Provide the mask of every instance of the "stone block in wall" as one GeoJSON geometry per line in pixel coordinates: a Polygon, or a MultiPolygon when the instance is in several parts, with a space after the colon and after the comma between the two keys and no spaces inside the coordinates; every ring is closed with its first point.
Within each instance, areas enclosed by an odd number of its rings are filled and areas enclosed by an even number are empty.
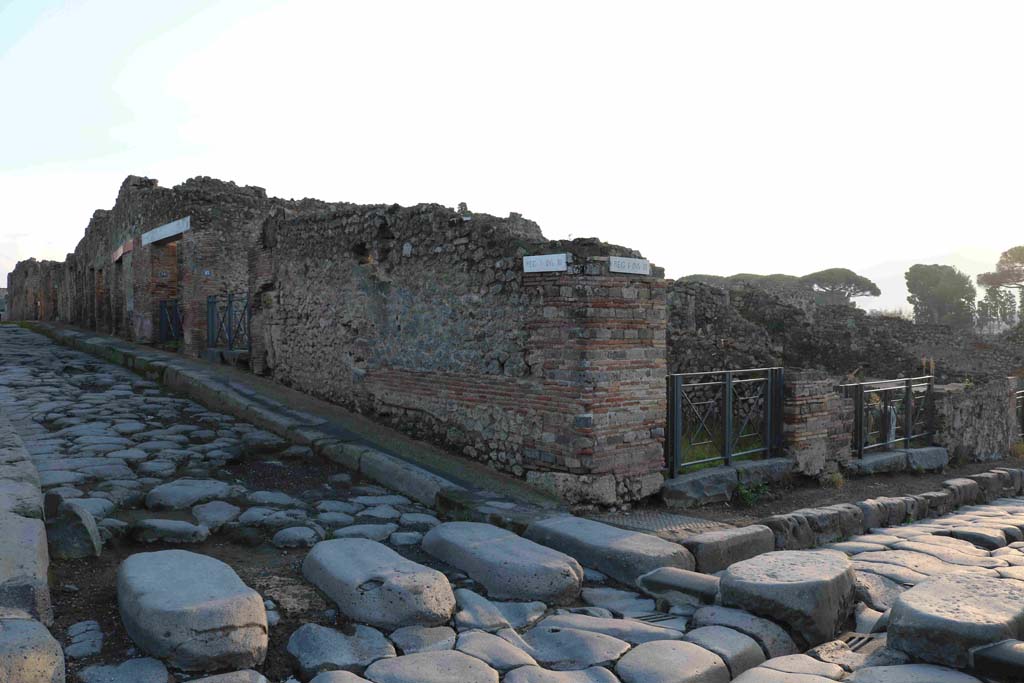
{"type": "Polygon", "coordinates": [[[787,458],[767,458],[769,459],[757,460],[739,461],[732,464],[736,472],[738,484],[747,488],[762,485],[768,485],[784,481],[789,477],[794,467],[794,462],[787,458]]]}
{"type": "Polygon", "coordinates": [[[949,457],[948,450],[943,447],[934,446],[932,447],[906,449],[907,463],[907,469],[912,472],[941,472],[947,465],[949,461],[949,457]]]}
{"type": "Polygon", "coordinates": [[[907,455],[905,450],[881,451],[867,452],[863,457],[850,460],[846,465],[847,471],[854,475],[861,476],[885,473],[901,472],[907,470],[907,455]]]}
{"type": "Polygon", "coordinates": [[[665,481],[661,491],[662,498],[667,506],[675,508],[690,508],[713,503],[730,501],[738,485],[736,470],[732,467],[722,466],[701,469],[683,474],[665,481]]]}

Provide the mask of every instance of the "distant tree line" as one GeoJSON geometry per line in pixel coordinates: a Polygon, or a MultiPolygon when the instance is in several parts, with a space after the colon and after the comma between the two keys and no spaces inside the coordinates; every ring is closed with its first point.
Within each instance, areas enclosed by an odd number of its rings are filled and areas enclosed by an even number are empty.
{"type": "Polygon", "coordinates": [[[962,328],[975,328],[982,332],[995,332],[1016,325],[1023,319],[1024,293],[1024,246],[1017,246],[1003,252],[993,271],[978,276],[976,283],[984,289],[984,296],[979,301],[977,289],[970,276],[952,266],[935,264],[916,264],[906,271],[905,277],[909,294],[908,301],[912,306],[914,321],[921,323],[940,323],[962,328]]]}

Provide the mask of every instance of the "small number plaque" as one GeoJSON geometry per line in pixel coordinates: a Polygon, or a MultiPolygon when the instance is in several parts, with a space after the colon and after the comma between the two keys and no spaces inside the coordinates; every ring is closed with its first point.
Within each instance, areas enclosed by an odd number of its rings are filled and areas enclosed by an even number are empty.
{"type": "Polygon", "coordinates": [[[632,258],[612,256],[610,259],[610,272],[646,275],[650,275],[650,263],[645,259],[632,258]]]}
{"type": "Polygon", "coordinates": [[[559,254],[552,254],[523,257],[523,268],[525,273],[552,272],[563,272],[567,270],[567,254],[561,253],[559,254]]]}

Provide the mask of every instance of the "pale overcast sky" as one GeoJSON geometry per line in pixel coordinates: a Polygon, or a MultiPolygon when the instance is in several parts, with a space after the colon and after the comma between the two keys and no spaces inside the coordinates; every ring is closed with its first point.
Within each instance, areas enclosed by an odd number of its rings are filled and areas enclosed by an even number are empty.
{"type": "Polygon", "coordinates": [[[637,248],[669,273],[806,272],[837,265],[869,269],[884,263],[933,259],[970,251],[983,261],[1024,240],[1024,39],[1024,2],[975,2],[933,0],[629,2],[270,1],[0,0],[0,284],[15,261],[29,257],[60,259],[78,242],[94,208],[110,208],[124,175],[150,175],[167,187],[199,174],[265,187],[272,195],[370,203],[467,202],[471,210],[503,215],[515,210],[539,222],[547,237],[592,236],[637,248]]]}

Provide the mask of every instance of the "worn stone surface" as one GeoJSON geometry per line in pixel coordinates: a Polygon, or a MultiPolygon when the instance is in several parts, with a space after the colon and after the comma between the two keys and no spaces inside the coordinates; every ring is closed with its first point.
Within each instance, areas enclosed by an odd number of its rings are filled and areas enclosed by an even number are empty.
{"type": "Polygon", "coordinates": [[[412,654],[420,652],[439,650],[448,650],[454,648],[457,639],[456,632],[448,626],[429,627],[421,626],[406,626],[398,629],[390,634],[390,639],[402,654],[412,654]]]}
{"type": "Polygon", "coordinates": [[[537,624],[537,628],[555,628],[583,630],[611,636],[635,645],[658,640],[674,640],[682,638],[681,632],[634,619],[625,618],[620,619],[596,617],[583,614],[556,614],[545,618],[537,624]]]}
{"type": "Polygon", "coordinates": [[[501,637],[482,631],[469,631],[459,635],[456,649],[480,660],[500,672],[504,672],[524,666],[535,666],[536,662],[529,654],[501,637]]]}
{"type": "Polygon", "coordinates": [[[374,683],[449,683],[456,681],[463,683],[497,683],[499,679],[498,672],[478,659],[457,651],[440,651],[438,652],[426,652],[381,660],[371,665],[365,672],[365,676],[374,683]]]}
{"type": "Polygon", "coordinates": [[[305,558],[302,568],[303,575],[336,602],[341,610],[352,619],[389,630],[408,625],[434,626],[443,624],[451,618],[455,605],[455,599],[447,578],[439,572],[406,559],[380,543],[363,539],[338,539],[318,543],[305,558]]]}
{"type": "Polygon", "coordinates": [[[528,653],[543,667],[555,670],[575,670],[609,664],[615,661],[631,648],[628,642],[605,634],[571,628],[539,626],[524,633],[521,638],[510,629],[499,632],[500,636],[528,653]]]}
{"type": "Polygon", "coordinates": [[[717,625],[731,628],[756,640],[768,658],[797,654],[799,650],[787,632],[774,622],[753,615],[741,610],[717,606],[708,606],[697,610],[692,617],[692,628],[717,625]]]}
{"type": "Polygon", "coordinates": [[[553,671],[534,666],[526,666],[511,671],[504,678],[504,683],[620,683],[619,679],[607,669],[602,667],[592,667],[587,669],[572,671],[553,671]]]}
{"type": "Polygon", "coordinates": [[[117,665],[98,665],[85,668],[78,674],[81,683],[169,683],[174,680],[164,665],[158,660],[150,658],[138,658],[129,660],[117,665]]]}
{"type": "Polygon", "coordinates": [[[379,659],[396,656],[395,647],[376,629],[356,624],[351,633],[347,633],[315,624],[307,623],[295,630],[288,641],[287,650],[297,661],[302,675],[308,679],[323,671],[342,669],[360,671],[379,659]]]}
{"type": "Polygon", "coordinates": [[[22,517],[14,514],[0,512],[0,537],[5,541],[4,552],[0,552],[0,605],[24,610],[45,624],[53,622],[48,581],[49,559],[45,526],[41,520],[22,517]]]}
{"type": "Polygon", "coordinates": [[[732,677],[738,676],[742,673],[761,664],[765,661],[765,655],[759,644],[755,640],[740,632],[723,626],[704,626],[687,632],[684,638],[687,642],[691,642],[719,656],[726,664],[732,677]]]}
{"type": "Polygon", "coordinates": [[[633,585],[639,576],[661,567],[670,566],[693,571],[695,565],[692,555],[685,547],[647,534],[619,529],[602,523],[574,516],[560,516],[534,522],[529,525],[524,534],[526,538],[553,548],[573,557],[583,566],[596,569],[628,585],[633,585]]]}
{"type": "Polygon", "coordinates": [[[196,671],[249,667],[263,662],[268,646],[266,611],[261,596],[242,582],[229,566],[213,558],[181,550],[167,550],[133,555],[122,562],[117,579],[118,601],[122,622],[130,637],[144,651],[185,670],[196,671]]]}
{"type": "Polygon", "coordinates": [[[734,563],[774,550],[774,536],[772,530],[765,526],[756,524],[734,529],[707,532],[693,536],[685,540],[683,544],[695,558],[697,571],[709,574],[721,571],[734,563]]]}
{"type": "Polygon", "coordinates": [[[731,677],[727,666],[719,656],[691,642],[673,641],[661,641],[639,645],[624,656],[615,666],[615,672],[623,683],[728,683],[731,677]]]}
{"type": "Polygon", "coordinates": [[[666,480],[661,492],[662,499],[668,507],[689,508],[710,504],[730,501],[738,485],[736,471],[730,467],[714,467],[701,469],[666,480]]]}
{"type": "Polygon", "coordinates": [[[869,667],[858,670],[846,679],[847,683],[982,683],[979,679],[962,672],[942,667],[924,664],[909,664],[904,665],[869,667]]]}
{"type": "Polygon", "coordinates": [[[39,621],[28,619],[14,619],[0,618],[0,681],[15,683],[63,683],[65,679],[65,669],[64,656],[59,644],[39,621]]]}
{"type": "Polygon", "coordinates": [[[149,491],[146,497],[146,507],[155,510],[179,510],[188,509],[198,504],[218,499],[228,498],[231,491],[229,484],[215,480],[204,480],[184,478],[158,486],[149,491]]]}
{"type": "Polygon", "coordinates": [[[1024,636],[1024,584],[1009,580],[970,575],[951,575],[932,579],[919,584],[902,594],[893,606],[888,626],[888,644],[922,661],[961,668],[969,664],[969,649],[1024,636]]]}
{"type": "Polygon", "coordinates": [[[576,560],[560,552],[525,539],[511,532],[492,525],[468,522],[449,522],[431,529],[423,539],[423,549],[433,556],[463,571],[483,585],[490,597],[500,599],[535,600],[555,604],[566,604],[578,598],[583,576],[582,568],[576,560]]]}
{"type": "Polygon", "coordinates": [[[723,604],[742,608],[752,613],[771,618],[787,625],[809,645],[813,646],[832,639],[853,608],[854,590],[854,573],[849,558],[835,551],[820,550],[803,552],[785,551],[768,553],[731,565],[722,577],[721,594],[723,604]]]}
{"type": "Polygon", "coordinates": [[[95,519],[90,511],[77,500],[68,500],[61,505],[58,516],[47,524],[47,538],[51,557],[58,559],[77,559],[99,556],[102,551],[102,543],[95,519]]]}
{"type": "Polygon", "coordinates": [[[675,605],[697,605],[714,603],[719,591],[720,579],[716,576],[669,567],[664,567],[645,574],[637,579],[637,586],[647,594],[663,599],[675,605]]]}

